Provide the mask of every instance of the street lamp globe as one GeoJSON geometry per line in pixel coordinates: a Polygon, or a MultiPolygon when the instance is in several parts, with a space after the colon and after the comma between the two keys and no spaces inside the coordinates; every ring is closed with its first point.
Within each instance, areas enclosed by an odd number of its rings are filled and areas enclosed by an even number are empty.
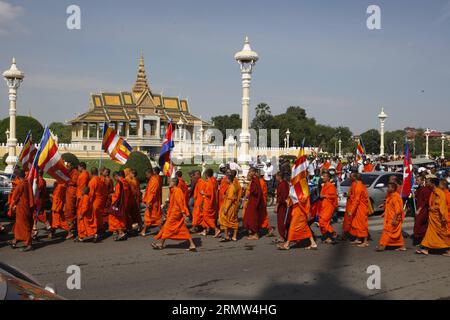
{"type": "Polygon", "coordinates": [[[241,71],[245,72],[249,72],[251,73],[253,67],[259,59],[259,57],[257,53],[251,49],[251,48],[248,36],[245,37],[244,45],[243,49],[235,54],[234,59],[240,64],[241,70],[241,71]]]}
{"type": "Polygon", "coordinates": [[[17,68],[16,64],[16,60],[14,57],[12,60],[12,64],[9,70],[7,70],[3,72],[3,76],[6,81],[9,88],[13,88],[17,90],[20,86],[22,82],[25,77],[25,74],[17,68]]]}

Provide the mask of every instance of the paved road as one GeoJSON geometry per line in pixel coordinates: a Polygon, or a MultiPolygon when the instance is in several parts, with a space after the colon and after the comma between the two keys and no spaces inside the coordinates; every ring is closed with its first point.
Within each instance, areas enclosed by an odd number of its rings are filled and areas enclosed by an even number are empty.
{"type": "MultiPolygon", "coordinates": [[[[370,230],[374,239],[369,249],[361,249],[342,242],[333,246],[321,245],[316,252],[295,249],[287,252],[277,251],[271,242],[274,238],[263,238],[255,243],[244,238],[236,243],[220,243],[215,239],[195,236],[195,240],[200,247],[198,253],[187,253],[184,246],[171,241],[165,251],[155,251],[150,248],[151,238],[134,237],[125,242],[116,243],[111,238],[97,244],[55,240],[41,243],[35,251],[27,253],[12,250],[6,245],[4,236],[0,238],[0,259],[27,271],[43,283],[52,283],[56,285],[60,294],[70,299],[437,299],[450,297],[450,259],[436,255],[416,256],[408,238],[408,252],[374,252],[382,227],[382,220],[378,217],[370,217],[370,230]],[[66,267],[76,264],[82,269],[81,290],[68,290],[66,286],[66,267]],[[367,268],[370,264],[381,267],[381,290],[367,290],[367,268]]],[[[412,233],[413,223],[409,217],[405,224],[405,231],[412,233]]],[[[270,214],[271,223],[275,223],[275,216],[270,214]]]]}

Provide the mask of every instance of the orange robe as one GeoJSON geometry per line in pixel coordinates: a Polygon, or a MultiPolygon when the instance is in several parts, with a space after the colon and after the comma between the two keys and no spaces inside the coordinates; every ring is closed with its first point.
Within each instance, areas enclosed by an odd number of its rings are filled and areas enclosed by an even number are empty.
{"type": "Polygon", "coordinates": [[[156,240],[161,239],[184,240],[188,240],[191,239],[191,236],[185,222],[185,216],[190,215],[186,204],[184,193],[179,187],[173,187],[170,194],[169,206],[167,214],[166,220],[159,233],[155,237],[156,240]]]}
{"type": "Polygon", "coordinates": [[[429,207],[429,215],[428,226],[427,231],[421,245],[427,248],[432,249],[445,249],[450,248],[450,236],[447,223],[448,215],[448,210],[445,192],[438,188],[435,188],[432,193],[430,198],[429,207]]]}
{"type": "Polygon", "coordinates": [[[146,208],[144,216],[144,222],[145,226],[149,227],[160,226],[162,222],[162,218],[161,205],[159,194],[159,181],[158,176],[152,175],[147,184],[146,190],[143,199],[143,203],[145,204],[146,208]]]}
{"type": "Polygon", "coordinates": [[[450,192],[447,188],[447,190],[444,190],[444,192],[446,196],[446,200],[448,211],[447,221],[449,233],[450,233],[450,192]]]}
{"type": "Polygon", "coordinates": [[[365,165],[364,166],[364,172],[366,173],[373,172],[374,167],[373,164],[369,163],[365,165]]]}
{"type": "Polygon", "coordinates": [[[202,206],[203,198],[201,194],[201,193],[204,189],[206,183],[203,179],[199,178],[195,185],[194,194],[194,204],[192,216],[192,226],[199,226],[202,224],[203,220],[203,215],[202,206]]]}
{"type": "Polygon", "coordinates": [[[64,212],[64,207],[66,192],[66,188],[65,184],[59,183],[55,183],[53,193],[51,213],[52,213],[52,221],[51,226],[54,230],[58,229],[62,229],[70,232],[70,227],[65,219],[64,212]]]}
{"type": "Polygon", "coordinates": [[[96,220],[97,231],[103,228],[103,214],[105,210],[108,196],[109,192],[108,187],[103,177],[97,176],[93,176],[88,185],[89,189],[89,199],[91,206],[92,214],[96,220]]]}
{"type": "Polygon", "coordinates": [[[90,180],[90,176],[88,172],[85,169],[78,174],[77,183],[76,195],[77,199],[81,199],[82,195],[83,188],[88,186],[89,180],[90,180]]]}
{"type": "Polygon", "coordinates": [[[325,236],[329,234],[334,234],[335,232],[331,224],[331,220],[333,215],[335,211],[338,206],[338,199],[337,192],[336,188],[333,183],[327,182],[322,187],[320,195],[322,199],[320,202],[320,206],[319,225],[321,233],[325,236]]]}
{"type": "Polygon", "coordinates": [[[77,193],[77,186],[78,174],[79,176],[78,170],[74,169],[69,173],[70,179],[66,184],[66,191],[64,211],[65,219],[71,228],[74,220],[75,220],[76,216],[77,193]]]}
{"type": "Polygon", "coordinates": [[[44,223],[47,221],[45,206],[48,195],[47,193],[46,182],[44,178],[39,176],[38,177],[37,181],[38,195],[39,195],[37,200],[36,201],[36,211],[34,215],[33,213],[33,219],[41,222],[44,223]]]}
{"type": "Polygon", "coordinates": [[[8,198],[7,202],[8,204],[8,209],[7,216],[11,218],[13,217],[12,206],[12,196],[14,192],[15,187],[19,184],[20,180],[19,178],[15,177],[14,180],[13,179],[11,183],[12,187],[10,193],[8,194],[8,198]]]}
{"type": "Polygon", "coordinates": [[[32,230],[33,220],[31,208],[32,198],[31,189],[27,181],[23,179],[19,179],[12,195],[11,200],[11,205],[12,207],[16,206],[14,213],[15,213],[15,223],[13,229],[14,239],[18,241],[23,241],[27,246],[31,244],[32,239],[31,234],[32,230]]]}
{"type": "Polygon", "coordinates": [[[112,178],[108,177],[102,176],[102,179],[105,185],[105,190],[107,190],[107,197],[106,202],[105,209],[103,212],[103,218],[104,222],[107,221],[108,221],[109,210],[111,207],[112,199],[112,195],[114,192],[114,184],[112,178]]]}
{"type": "Polygon", "coordinates": [[[188,207],[189,197],[189,188],[186,183],[182,178],[178,178],[179,181],[178,186],[183,192],[185,197],[186,204],[188,207]]]}
{"type": "Polygon", "coordinates": [[[297,242],[302,240],[311,238],[312,234],[311,230],[308,224],[308,216],[310,212],[310,201],[309,197],[304,200],[294,205],[291,209],[292,210],[291,215],[291,220],[288,233],[288,241],[293,242],[297,242]]]}
{"type": "Polygon", "coordinates": [[[140,206],[141,200],[140,185],[139,180],[135,177],[128,176],[126,179],[129,184],[131,192],[132,199],[130,201],[130,206],[128,214],[129,218],[129,223],[128,228],[131,228],[132,225],[137,223],[138,225],[142,225],[142,218],[140,214],[140,206]]]}
{"type": "Polygon", "coordinates": [[[354,189],[354,196],[350,206],[349,210],[353,215],[351,227],[350,234],[358,238],[364,238],[368,237],[368,205],[369,201],[367,187],[360,181],[356,181],[354,189]]]}
{"type": "Polygon", "coordinates": [[[217,195],[217,191],[216,187],[218,182],[212,177],[205,182],[203,200],[202,204],[203,208],[203,217],[202,228],[211,228],[216,229],[216,219],[217,195]]]}
{"type": "Polygon", "coordinates": [[[259,181],[261,186],[263,197],[262,195],[263,205],[263,214],[261,224],[261,229],[269,229],[270,227],[268,213],[267,207],[268,195],[268,190],[267,185],[264,179],[265,178],[260,178],[259,181]]]}
{"type": "Polygon", "coordinates": [[[86,194],[81,196],[77,209],[77,224],[78,236],[81,240],[86,237],[93,236],[97,233],[97,221],[96,217],[93,213],[89,195],[86,194]]]}
{"type": "Polygon", "coordinates": [[[119,178],[119,180],[116,184],[114,188],[114,192],[112,196],[112,208],[111,213],[109,216],[109,231],[114,232],[121,230],[124,231],[127,225],[127,213],[128,203],[130,196],[130,192],[128,184],[124,178],[119,178]]]}
{"type": "Polygon", "coordinates": [[[222,204],[220,208],[219,217],[219,223],[222,230],[226,228],[231,229],[238,229],[238,214],[241,196],[242,192],[241,187],[239,182],[236,178],[231,184],[227,184],[227,190],[223,197],[222,204]]]}
{"type": "Polygon", "coordinates": [[[219,200],[218,204],[219,214],[223,203],[225,199],[225,194],[226,196],[227,189],[230,184],[229,180],[228,182],[228,177],[224,177],[221,181],[219,187],[219,200]]]}
{"type": "Polygon", "coordinates": [[[353,221],[354,216],[348,216],[349,209],[351,208],[354,195],[355,182],[352,182],[352,183],[348,191],[347,197],[346,208],[343,221],[343,233],[349,233],[351,229],[352,219],[353,221]]]}
{"type": "Polygon", "coordinates": [[[403,201],[400,195],[396,192],[390,194],[388,193],[386,197],[385,205],[384,218],[384,225],[382,234],[379,242],[380,246],[393,246],[404,247],[404,241],[402,233],[402,226],[405,216],[403,208],[403,201]]]}

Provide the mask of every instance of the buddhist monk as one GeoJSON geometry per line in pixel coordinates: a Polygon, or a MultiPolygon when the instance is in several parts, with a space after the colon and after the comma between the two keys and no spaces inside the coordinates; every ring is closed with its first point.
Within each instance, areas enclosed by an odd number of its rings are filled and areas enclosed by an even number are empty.
{"type": "Polygon", "coordinates": [[[51,229],[48,237],[51,239],[54,237],[56,230],[61,229],[69,233],[71,232],[69,225],[65,219],[64,212],[64,207],[66,191],[66,185],[63,183],[54,182],[53,191],[51,198],[52,202],[51,213],[51,229]]]}
{"type": "Polygon", "coordinates": [[[79,172],[77,180],[77,190],[76,192],[77,200],[81,199],[83,192],[84,188],[87,187],[89,182],[90,178],[89,172],[86,169],[87,166],[85,162],[80,162],[78,166],[78,172],[79,172]]]}
{"type": "Polygon", "coordinates": [[[67,236],[66,239],[70,239],[74,237],[73,232],[75,229],[76,207],[77,203],[77,191],[78,171],[72,162],[67,163],[67,167],[69,174],[70,180],[66,184],[66,193],[65,198],[64,211],[65,219],[69,226],[71,231],[67,236]]]}
{"type": "Polygon", "coordinates": [[[279,237],[276,242],[279,243],[283,243],[287,241],[287,237],[288,221],[287,217],[288,209],[289,184],[283,177],[282,172],[278,172],[275,177],[277,184],[276,197],[277,195],[275,212],[277,215],[277,225],[278,229],[279,237]]]}
{"type": "Polygon", "coordinates": [[[262,193],[263,211],[263,215],[261,223],[260,230],[268,230],[267,237],[273,237],[274,229],[274,228],[270,226],[267,207],[268,199],[268,189],[267,184],[264,178],[264,172],[260,170],[259,180],[261,187],[262,193]]]}
{"type": "Polygon", "coordinates": [[[225,172],[225,177],[222,178],[220,182],[219,189],[219,197],[218,201],[219,216],[220,214],[221,208],[224,201],[228,186],[233,182],[231,181],[229,181],[229,176],[231,175],[231,171],[230,169],[226,169],[225,172]]]}
{"type": "Polygon", "coordinates": [[[37,198],[35,198],[35,209],[33,215],[33,225],[32,236],[33,238],[37,237],[38,231],[38,222],[41,222],[45,224],[48,231],[51,227],[48,221],[45,208],[46,202],[48,198],[47,186],[46,182],[44,178],[44,173],[42,169],[38,169],[37,186],[37,198]]]}
{"type": "Polygon", "coordinates": [[[439,184],[439,188],[445,193],[446,199],[447,207],[449,210],[449,216],[448,214],[447,219],[449,230],[450,233],[450,193],[448,185],[449,185],[447,180],[445,179],[441,179],[439,184]]]}
{"type": "Polygon", "coordinates": [[[430,181],[419,175],[416,180],[418,187],[415,192],[416,208],[415,216],[414,220],[413,243],[415,246],[419,246],[423,239],[427,230],[428,224],[428,220],[429,202],[433,189],[431,185],[430,181]]]}
{"type": "Polygon", "coordinates": [[[353,218],[353,217],[348,214],[350,207],[351,209],[353,199],[354,197],[354,189],[356,184],[355,177],[357,173],[353,172],[352,172],[350,176],[350,178],[352,182],[347,194],[347,199],[345,212],[343,222],[343,228],[342,226],[343,231],[341,239],[344,240],[348,239],[350,235],[351,226],[353,218]]]}
{"type": "Polygon", "coordinates": [[[177,240],[185,240],[189,241],[189,251],[196,251],[196,247],[193,241],[185,222],[185,217],[189,214],[183,192],[178,186],[178,178],[173,178],[170,183],[171,193],[170,191],[169,207],[167,212],[167,216],[165,224],[162,227],[159,233],[155,236],[155,240],[161,240],[158,242],[152,243],[152,247],[157,250],[163,250],[166,239],[177,240]]]}
{"type": "Polygon", "coordinates": [[[394,183],[388,183],[387,188],[387,194],[385,204],[384,218],[384,222],[383,231],[379,243],[379,245],[376,250],[379,251],[384,251],[388,247],[397,247],[396,250],[399,251],[406,251],[406,248],[404,246],[404,241],[402,233],[402,225],[405,217],[405,213],[403,209],[403,201],[401,197],[397,191],[397,185],[394,183]]]}
{"type": "Polygon", "coordinates": [[[336,188],[331,181],[331,176],[329,172],[324,172],[322,175],[322,179],[323,183],[320,194],[320,204],[319,225],[322,236],[324,243],[331,244],[336,243],[337,236],[335,231],[331,225],[331,221],[334,213],[338,206],[338,197],[336,188]]]}
{"type": "Polygon", "coordinates": [[[15,175],[18,179],[17,184],[12,195],[11,204],[12,212],[15,217],[15,223],[13,229],[14,239],[8,243],[14,249],[16,248],[18,242],[23,242],[25,246],[20,250],[24,252],[33,250],[32,243],[32,230],[33,220],[31,208],[33,204],[31,189],[25,177],[25,172],[21,169],[16,169],[15,175]]]}
{"type": "Polygon", "coordinates": [[[98,237],[97,228],[97,219],[93,212],[89,194],[90,194],[89,187],[84,187],[80,198],[77,210],[77,224],[78,238],[75,240],[79,242],[83,242],[89,237],[93,237],[93,241],[97,242],[98,237]]]}
{"type": "Polygon", "coordinates": [[[106,185],[105,189],[107,190],[107,198],[106,202],[105,209],[103,212],[104,230],[108,230],[104,228],[107,226],[109,218],[109,209],[111,208],[112,196],[114,192],[114,184],[113,180],[110,176],[111,172],[109,168],[104,168],[102,171],[102,175],[104,184],[106,185]]]}
{"type": "Polygon", "coordinates": [[[365,169],[363,169],[365,173],[368,173],[373,172],[374,168],[373,164],[368,160],[365,163],[364,168],[365,169]]]}
{"type": "Polygon", "coordinates": [[[248,189],[248,193],[247,204],[245,209],[244,224],[244,228],[248,230],[249,236],[246,238],[249,240],[259,240],[259,235],[260,227],[262,223],[264,212],[263,193],[261,188],[261,184],[259,180],[259,174],[258,169],[254,168],[250,168],[247,179],[249,182],[248,189]]]}
{"type": "Polygon", "coordinates": [[[156,227],[160,227],[162,223],[162,219],[161,204],[159,194],[159,179],[152,169],[147,169],[145,173],[147,180],[147,186],[145,191],[144,196],[142,201],[146,208],[144,216],[144,224],[143,228],[141,232],[141,236],[146,236],[147,228],[156,227]]]}
{"type": "Polygon", "coordinates": [[[308,195],[298,200],[300,201],[295,204],[290,208],[291,212],[291,222],[290,222],[287,240],[285,243],[277,245],[279,250],[290,250],[293,243],[298,243],[303,240],[308,239],[310,240],[310,245],[304,249],[307,250],[317,250],[318,247],[315,241],[311,230],[308,223],[308,217],[310,210],[310,200],[308,195]]]}
{"type": "Polygon", "coordinates": [[[162,197],[163,179],[161,175],[161,169],[159,167],[155,167],[153,170],[154,175],[155,174],[158,179],[159,186],[158,190],[158,194],[161,203],[163,202],[162,197]]]}
{"type": "Polygon", "coordinates": [[[126,229],[127,221],[127,213],[130,190],[123,171],[118,172],[114,172],[113,175],[115,182],[114,192],[112,196],[111,202],[111,212],[109,216],[109,231],[116,234],[115,241],[122,241],[127,239],[126,229]]]}
{"type": "Polygon", "coordinates": [[[192,215],[192,227],[191,232],[199,232],[200,229],[203,222],[203,215],[202,206],[203,198],[202,194],[205,186],[205,181],[201,177],[201,173],[199,170],[195,170],[193,175],[193,179],[195,179],[195,187],[193,196],[194,198],[194,205],[192,215]]]}
{"type": "Polygon", "coordinates": [[[444,256],[450,257],[450,236],[448,226],[448,210],[445,192],[438,187],[439,183],[438,179],[433,175],[426,176],[432,183],[433,191],[430,197],[429,208],[429,218],[427,231],[421,244],[422,248],[416,251],[417,254],[421,254],[428,255],[430,249],[445,250],[444,256]]]}
{"type": "Polygon", "coordinates": [[[214,173],[212,169],[208,168],[205,172],[205,177],[206,181],[203,189],[201,193],[203,200],[201,206],[201,210],[203,215],[203,219],[202,223],[203,231],[200,235],[207,236],[212,230],[216,231],[214,237],[218,237],[220,233],[220,228],[219,230],[216,224],[216,217],[218,198],[218,193],[217,189],[218,185],[217,180],[213,176],[214,173]]]}
{"type": "Polygon", "coordinates": [[[219,222],[221,230],[224,232],[224,237],[220,242],[226,242],[230,241],[230,229],[233,233],[231,240],[233,241],[237,241],[238,227],[238,213],[240,204],[240,200],[242,192],[240,184],[236,176],[238,171],[227,169],[226,172],[226,178],[228,181],[232,181],[232,183],[227,183],[226,193],[223,195],[222,204],[220,208],[219,217],[219,222]]]}
{"type": "Polygon", "coordinates": [[[361,174],[355,174],[355,184],[353,192],[353,198],[351,202],[351,205],[348,211],[348,216],[353,217],[352,221],[350,233],[352,236],[356,238],[352,243],[359,247],[364,248],[369,246],[368,237],[368,203],[369,201],[367,188],[364,184],[361,179],[361,174]]]}
{"type": "Polygon", "coordinates": [[[189,200],[189,188],[188,186],[182,177],[183,175],[182,171],[177,171],[176,173],[176,177],[177,177],[179,182],[178,186],[183,192],[185,196],[186,201],[186,205],[188,206],[189,200]]]}
{"type": "Polygon", "coordinates": [[[141,230],[143,225],[142,218],[140,212],[141,196],[140,187],[140,183],[137,177],[138,175],[136,169],[129,169],[128,174],[126,172],[126,179],[130,186],[131,194],[132,198],[130,200],[130,206],[128,216],[129,216],[129,220],[127,228],[130,230],[141,230]]]}
{"type": "Polygon", "coordinates": [[[98,240],[99,235],[103,230],[104,223],[103,220],[103,213],[105,209],[109,192],[108,187],[105,182],[105,181],[101,176],[100,178],[98,170],[96,167],[92,167],[90,171],[91,173],[91,178],[88,184],[89,192],[89,199],[93,217],[95,217],[97,232],[95,233],[94,242],[98,240]]]}
{"type": "Polygon", "coordinates": [[[11,185],[11,190],[9,194],[8,193],[8,198],[7,202],[8,206],[7,216],[11,218],[13,217],[12,206],[11,207],[12,201],[12,196],[15,188],[18,184],[20,181],[20,179],[14,174],[12,178],[11,185]]]}

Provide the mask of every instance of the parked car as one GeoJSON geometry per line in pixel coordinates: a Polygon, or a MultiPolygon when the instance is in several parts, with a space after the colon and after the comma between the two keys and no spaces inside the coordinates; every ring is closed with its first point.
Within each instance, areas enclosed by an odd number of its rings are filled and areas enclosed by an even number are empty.
{"type": "MultiPolygon", "coordinates": [[[[403,182],[403,173],[381,172],[372,172],[370,173],[362,173],[362,181],[366,186],[368,190],[369,198],[376,213],[377,212],[381,212],[380,205],[384,203],[385,198],[387,190],[387,184],[390,176],[396,176],[400,184],[403,182]]],[[[341,183],[341,185],[338,203],[338,211],[342,213],[345,212],[348,191],[351,185],[351,180],[347,179],[341,183]]]]}
{"type": "Polygon", "coordinates": [[[10,194],[12,187],[11,178],[11,174],[0,173],[0,216],[4,215],[7,210],[7,206],[8,196],[10,194]]]}
{"type": "Polygon", "coordinates": [[[0,300],[63,300],[63,298],[57,295],[54,288],[49,285],[45,286],[45,287],[40,284],[31,276],[9,265],[0,262],[0,300]]]}

